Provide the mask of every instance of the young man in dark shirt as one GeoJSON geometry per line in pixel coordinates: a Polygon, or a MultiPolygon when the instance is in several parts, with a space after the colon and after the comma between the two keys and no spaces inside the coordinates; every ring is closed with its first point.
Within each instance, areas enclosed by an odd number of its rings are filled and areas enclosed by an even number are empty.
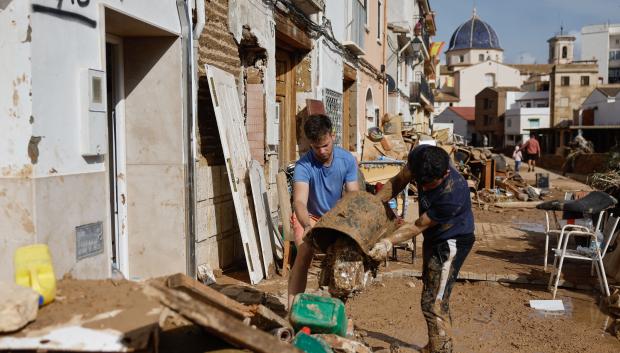
{"type": "Polygon", "coordinates": [[[423,250],[423,291],[421,301],[421,306],[428,328],[429,342],[424,352],[452,353],[451,322],[449,303],[451,291],[462,264],[472,248],[474,241],[474,222],[469,190],[466,181],[449,163],[449,156],[443,149],[433,146],[423,145],[417,147],[409,153],[407,166],[387,183],[377,195],[386,202],[403,190],[409,182],[413,182],[417,185],[420,215],[414,223],[406,223],[395,232],[375,245],[370,255],[377,260],[384,259],[394,244],[406,241],[421,233],[424,235],[423,250]]]}

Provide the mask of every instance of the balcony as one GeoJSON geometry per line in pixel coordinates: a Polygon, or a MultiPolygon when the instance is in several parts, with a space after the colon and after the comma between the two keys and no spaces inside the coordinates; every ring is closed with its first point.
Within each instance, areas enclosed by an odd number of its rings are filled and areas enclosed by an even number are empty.
{"type": "Polygon", "coordinates": [[[410,96],[410,104],[423,106],[426,110],[433,110],[434,100],[434,96],[431,88],[428,82],[425,78],[421,78],[419,82],[410,82],[410,96]]]}
{"type": "Polygon", "coordinates": [[[346,28],[347,39],[342,44],[355,55],[360,56],[365,55],[364,46],[365,28],[366,14],[366,10],[359,0],[350,0],[345,3],[351,7],[347,9],[348,17],[346,28]]]}
{"type": "Polygon", "coordinates": [[[292,0],[293,5],[294,5],[306,15],[311,15],[325,10],[325,5],[324,0],[292,0]]]}

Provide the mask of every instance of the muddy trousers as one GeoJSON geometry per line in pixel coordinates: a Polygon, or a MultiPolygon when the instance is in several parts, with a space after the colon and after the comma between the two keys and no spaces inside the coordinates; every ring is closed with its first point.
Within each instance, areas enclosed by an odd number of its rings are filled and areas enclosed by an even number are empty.
{"type": "Polygon", "coordinates": [[[427,351],[434,353],[450,353],[454,350],[451,335],[451,320],[449,308],[450,294],[462,264],[472,248],[475,238],[473,234],[466,234],[450,240],[435,243],[425,242],[423,249],[423,289],[421,301],[421,307],[427,324],[429,339],[427,351]]]}

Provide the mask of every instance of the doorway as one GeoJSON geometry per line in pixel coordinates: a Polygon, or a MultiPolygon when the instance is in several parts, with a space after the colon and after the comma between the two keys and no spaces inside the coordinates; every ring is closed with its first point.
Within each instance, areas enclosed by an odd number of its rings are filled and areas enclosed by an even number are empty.
{"type": "Polygon", "coordinates": [[[110,225],[111,263],[112,271],[120,271],[123,275],[128,276],[127,212],[126,199],[125,164],[124,103],[123,42],[122,38],[108,34],[106,38],[106,69],[108,150],[107,156],[110,209],[110,225]]]}
{"type": "Polygon", "coordinates": [[[294,81],[295,83],[295,75],[291,58],[294,53],[277,48],[275,56],[276,60],[276,102],[277,116],[279,123],[279,134],[280,138],[279,149],[279,155],[280,167],[286,167],[290,161],[294,161],[296,158],[297,135],[294,81]]]}

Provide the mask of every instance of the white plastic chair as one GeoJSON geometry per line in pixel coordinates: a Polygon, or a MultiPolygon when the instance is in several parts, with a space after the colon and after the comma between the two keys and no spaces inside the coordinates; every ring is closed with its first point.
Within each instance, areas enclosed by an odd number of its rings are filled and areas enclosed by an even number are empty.
{"type": "Polygon", "coordinates": [[[615,240],[617,227],[620,219],[610,214],[602,229],[603,239],[599,244],[597,237],[597,230],[601,229],[601,226],[605,211],[602,211],[594,231],[581,226],[568,225],[563,227],[558,240],[558,247],[554,252],[554,268],[549,280],[549,288],[555,277],[555,282],[553,290],[553,299],[555,299],[563,264],[565,258],[591,262],[596,269],[601,290],[606,296],[610,295],[609,287],[607,281],[603,263],[603,259],[610,244],[615,240]],[[592,248],[583,248],[579,250],[573,249],[566,249],[570,238],[575,235],[588,236],[591,242],[595,242],[596,246],[592,248]],[[556,265],[559,257],[559,265],[556,272],[556,265]]]}
{"type": "MultiPolygon", "coordinates": [[[[563,229],[582,229],[584,226],[576,225],[565,225],[562,227],[560,227],[555,211],[551,210],[546,210],[545,213],[546,226],[545,229],[545,237],[544,260],[544,266],[543,268],[546,273],[547,269],[548,262],[549,244],[549,240],[551,235],[555,236],[556,239],[558,239],[563,229]],[[551,219],[553,217],[553,225],[551,219]]],[[[569,200],[572,196],[572,192],[566,192],[564,198],[565,200],[569,200]]]]}

